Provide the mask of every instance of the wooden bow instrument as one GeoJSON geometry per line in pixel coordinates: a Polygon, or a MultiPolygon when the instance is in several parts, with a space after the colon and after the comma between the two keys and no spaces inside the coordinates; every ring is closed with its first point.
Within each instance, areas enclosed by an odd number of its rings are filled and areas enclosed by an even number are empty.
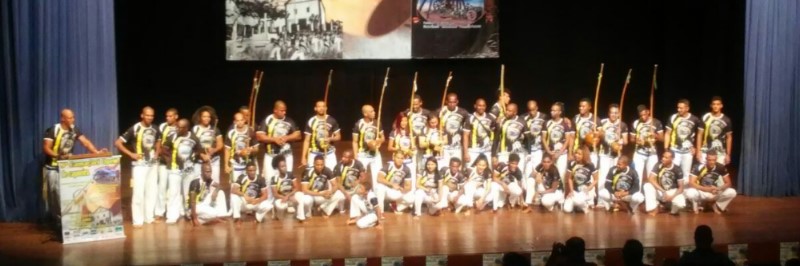
{"type": "Polygon", "coordinates": [[[256,111],[257,100],[260,89],[261,84],[263,75],[263,71],[259,70],[256,70],[253,78],[253,82],[248,106],[248,109],[250,113],[250,119],[249,124],[251,127],[255,125],[256,111]]]}

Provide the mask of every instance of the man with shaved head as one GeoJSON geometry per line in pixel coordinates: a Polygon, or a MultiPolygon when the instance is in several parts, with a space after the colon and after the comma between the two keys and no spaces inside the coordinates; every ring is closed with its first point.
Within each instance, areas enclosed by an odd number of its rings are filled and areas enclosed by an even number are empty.
{"type": "Polygon", "coordinates": [[[258,127],[256,131],[256,138],[261,144],[261,149],[264,153],[262,169],[262,174],[268,182],[278,175],[278,170],[272,166],[272,162],[275,157],[280,155],[284,158],[287,168],[293,169],[293,157],[290,142],[301,140],[301,134],[295,122],[286,115],[287,107],[283,101],[277,100],[274,105],[273,113],[266,117],[258,127]]]}
{"type": "Polygon", "coordinates": [[[175,223],[181,214],[188,214],[187,207],[182,204],[186,203],[189,195],[189,186],[193,180],[199,179],[194,169],[194,163],[193,158],[198,157],[204,162],[209,162],[210,158],[206,151],[202,146],[199,139],[189,131],[191,125],[187,119],[182,119],[178,121],[176,134],[169,136],[167,140],[163,142],[161,151],[168,159],[167,163],[169,174],[168,180],[166,222],[170,224],[175,223]]]}
{"type": "Polygon", "coordinates": [[[57,219],[60,214],[60,186],[58,164],[58,160],[67,160],[72,156],[72,152],[76,140],[80,142],[90,153],[98,153],[105,152],[105,149],[100,150],[96,149],[93,143],[87,137],[83,135],[80,129],[74,125],[75,119],[72,110],[68,109],[63,109],[60,114],[60,122],[47,129],[44,135],[43,146],[43,152],[47,157],[44,171],[47,182],[48,192],[46,196],[48,209],[57,219]]]}
{"type": "Polygon", "coordinates": [[[492,114],[486,112],[486,101],[480,98],[475,101],[474,108],[474,113],[469,115],[464,125],[463,136],[463,159],[467,165],[472,165],[480,154],[490,158],[493,141],[495,136],[494,133],[496,126],[496,117],[492,114]]]}
{"type": "Polygon", "coordinates": [[[303,145],[303,156],[301,159],[301,165],[309,167],[308,162],[312,162],[316,156],[322,156],[324,159],[324,166],[331,170],[337,163],[335,152],[334,142],[341,140],[340,128],[335,118],[327,114],[327,104],[323,101],[317,101],[314,108],[315,116],[311,117],[306,124],[304,132],[305,137],[303,145]]]}
{"type": "Polygon", "coordinates": [[[243,175],[248,164],[256,160],[255,153],[258,148],[255,132],[248,124],[243,113],[239,112],[234,115],[234,123],[232,128],[227,133],[224,142],[225,149],[224,158],[225,172],[229,174],[230,182],[233,183],[243,175]]]}
{"type": "Polygon", "coordinates": [[[133,192],[131,202],[131,211],[132,223],[135,228],[141,227],[145,223],[152,223],[154,220],[156,202],[158,194],[158,170],[157,165],[160,148],[160,135],[157,128],[152,125],[155,113],[151,107],[148,106],[143,108],[140,117],[140,121],[132,126],[127,130],[116,140],[115,145],[120,152],[131,159],[131,183],[133,188],[133,192]]]}
{"type": "MultiPolygon", "coordinates": [[[[423,100],[419,94],[414,94],[412,100],[411,108],[404,111],[409,120],[409,125],[414,138],[414,143],[413,148],[417,149],[416,156],[412,158],[415,165],[419,165],[425,154],[425,149],[420,146],[422,138],[426,135],[426,130],[428,123],[428,119],[431,115],[431,111],[423,107],[423,100]]],[[[375,166],[373,176],[377,177],[377,173],[382,165],[375,166]]],[[[417,171],[419,169],[412,169],[413,171],[417,171]]],[[[415,167],[420,169],[420,167],[415,167]]]]}
{"type": "MultiPolygon", "coordinates": [[[[525,204],[528,205],[532,204],[537,197],[533,197],[539,188],[535,181],[537,175],[535,169],[541,164],[543,156],[543,149],[541,136],[545,129],[545,123],[548,119],[548,116],[538,110],[538,103],[534,100],[527,101],[527,113],[522,117],[526,124],[525,139],[525,149],[529,153],[523,165],[523,184],[526,191],[525,204]]],[[[548,187],[551,184],[543,184],[548,187]]]]}
{"type": "MultiPolygon", "coordinates": [[[[333,183],[338,190],[345,196],[345,200],[341,200],[339,203],[339,210],[344,213],[345,209],[345,201],[349,201],[351,204],[351,210],[353,205],[353,201],[362,201],[366,199],[355,197],[361,179],[366,178],[366,172],[364,166],[358,161],[354,159],[353,151],[347,150],[342,153],[340,161],[333,170],[333,175],[334,179],[333,183]]],[[[355,203],[357,207],[363,203],[355,203]]]]}
{"type": "Polygon", "coordinates": [[[457,94],[453,93],[449,93],[446,97],[446,105],[440,108],[435,113],[439,116],[441,134],[444,135],[443,148],[443,156],[442,161],[446,161],[449,162],[452,157],[462,159],[463,153],[463,148],[462,141],[464,126],[469,115],[465,109],[458,107],[459,100],[457,94]]]}
{"type": "Polygon", "coordinates": [[[381,167],[382,162],[379,150],[385,138],[383,131],[377,127],[376,116],[374,108],[370,105],[364,105],[361,110],[363,118],[357,121],[352,132],[352,147],[353,151],[357,152],[356,157],[357,161],[364,167],[369,169],[373,186],[377,183],[377,175],[381,167]]]}

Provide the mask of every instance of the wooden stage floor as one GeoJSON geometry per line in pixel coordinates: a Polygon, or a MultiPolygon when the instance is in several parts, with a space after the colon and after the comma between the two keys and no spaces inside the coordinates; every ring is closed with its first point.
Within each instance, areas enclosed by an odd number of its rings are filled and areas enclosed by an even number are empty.
{"type": "Polygon", "coordinates": [[[218,263],[236,261],[261,261],[285,259],[301,259],[462,254],[515,251],[536,251],[549,250],[553,242],[563,241],[572,236],[582,236],[586,241],[588,249],[620,248],[630,238],[640,239],[646,247],[693,245],[693,230],[697,225],[706,224],[712,226],[716,244],[800,241],[800,198],[752,198],[741,196],[733,201],[729,212],[722,216],[711,213],[694,214],[682,213],[677,217],[664,214],[653,217],[642,213],[632,216],[626,213],[609,213],[598,211],[582,214],[547,213],[537,212],[526,214],[516,210],[475,213],[469,216],[448,213],[438,217],[424,216],[417,220],[410,215],[387,214],[382,229],[359,229],[346,225],[346,216],[336,214],[328,219],[315,217],[302,224],[292,219],[269,221],[263,224],[245,223],[238,230],[231,222],[195,228],[187,221],[175,225],[155,224],[134,230],[126,220],[125,239],[66,245],[53,240],[52,232],[36,224],[16,223],[0,223],[0,264],[7,265],[25,264],[66,265],[154,265],[192,263],[218,263]]]}

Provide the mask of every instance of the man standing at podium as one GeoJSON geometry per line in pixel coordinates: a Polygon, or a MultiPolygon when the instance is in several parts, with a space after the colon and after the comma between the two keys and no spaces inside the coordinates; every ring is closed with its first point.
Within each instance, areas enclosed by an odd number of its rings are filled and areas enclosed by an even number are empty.
{"type": "Polygon", "coordinates": [[[131,202],[131,213],[133,227],[139,228],[145,223],[152,223],[154,219],[156,201],[158,194],[158,156],[161,146],[159,141],[160,135],[157,128],[152,125],[154,117],[154,110],[148,106],[143,108],[140,116],[141,121],[135,124],[127,130],[115,141],[115,145],[120,152],[131,159],[131,184],[133,191],[131,202]]]}
{"type": "Polygon", "coordinates": [[[46,180],[47,188],[45,198],[46,202],[46,206],[50,213],[54,215],[56,219],[60,219],[60,187],[59,183],[60,179],[57,161],[70,159],[74,145],[76,140],[80,142],[88,151],[95,154],[105,152],[105,149],[97,150],[94,145],[87,137],[83,135],[80,129],[74,125],[75,119],[72,110],[68,109],[63,109],[60,114],[60,123],[54,125],[46,130],[43,143],[43,151],[47,157],[44,167],[44,173],[46,180]]]}

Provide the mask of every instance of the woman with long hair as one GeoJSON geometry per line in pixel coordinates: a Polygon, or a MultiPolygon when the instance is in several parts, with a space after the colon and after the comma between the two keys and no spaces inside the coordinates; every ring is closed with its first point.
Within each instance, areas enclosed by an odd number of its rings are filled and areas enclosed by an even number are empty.
{"type": "MultiPolygon", "coordinates": [[[[202,106],[195,111],[192,117],[192,121],[194,125],[191,132],[198,138],[201,145],[210,158],[210,164],[212,168],[212,179],[219,184],[220,178],[220,154],[223,150],[223,138],[221,132],[217,127],[218,117],[213,107],[207,106],[202,106]]],[[[195,171],[198,178],[200,175],[200,168],[202,164],[198,159],[195,164],[195,171]]]]}
{"type": "Polygon", "coordinates": [[[459,199],[456,205],[456,213],[458,213],[464,208],[469,208],[474,206],[477,210],[482,210],[486,205],[486,203],[493,201],[491,195],[490,182],[492,182],[492,173],[489,169],[489,164],[488,159],[482,155],[477,158],[472,166],[474,170],[470,174],[468,180],[464,186],[464,194],[459,199]]]}
{"type": "Polygon", "coordinates": [[[413,159],[415,156],[415,145],[411,138],[411,132],[410,121],[407,115],[401,112],[396,117],[393,124],[393,128],[390,134],[389,139],[388,151],[391,153],[400,153],[404,155],[403,164],[407,166],[412,172],[416,172],[417,168],[413,159]]]}
{"type": "Polygon", "coordinates": [[[594,206],[594,200],[596,196],[595,188],[597,185],[597,178],[598,172],[592,163],[590,157],[591,156],[588,147],[584,146],[575,151],[575,160],[570,163],[565,177],[568,185],[566,199],[564,203],[563,210],[568,213],[574,210],[584,212],[594,206]]]}
{"type": "Polygon", "coordinates": [[[434,215],[438,214],[439,210],[439,188],[442,186],[441,181],[442,181],[440,173],[438,169],[438,163],[436,157],[430,157],[426,160],[424,168],[418,175],[416,186],[414,209],[414,214],[415,218],[421,216],[423,203],[427,206],[429,214],[434,215]]]}
{"type": "MultiPolygon", "coordinates": [[[[423,150],[424,148],[424,153],[422,154],[420,162],[426,161],[430,158],[434,158],[438,165],[444,165],[442,153],[443,145],[443,140],[442,135],[440,131],[440,122],[438,116],[434,115],[430,115],[427,121],[427,125],[423,132],[424,132],[424,138],[420,138],[420,145],[423,150]]],[[[424,167],[420,167],[420,170],[424,170],[424,167]]]]}

